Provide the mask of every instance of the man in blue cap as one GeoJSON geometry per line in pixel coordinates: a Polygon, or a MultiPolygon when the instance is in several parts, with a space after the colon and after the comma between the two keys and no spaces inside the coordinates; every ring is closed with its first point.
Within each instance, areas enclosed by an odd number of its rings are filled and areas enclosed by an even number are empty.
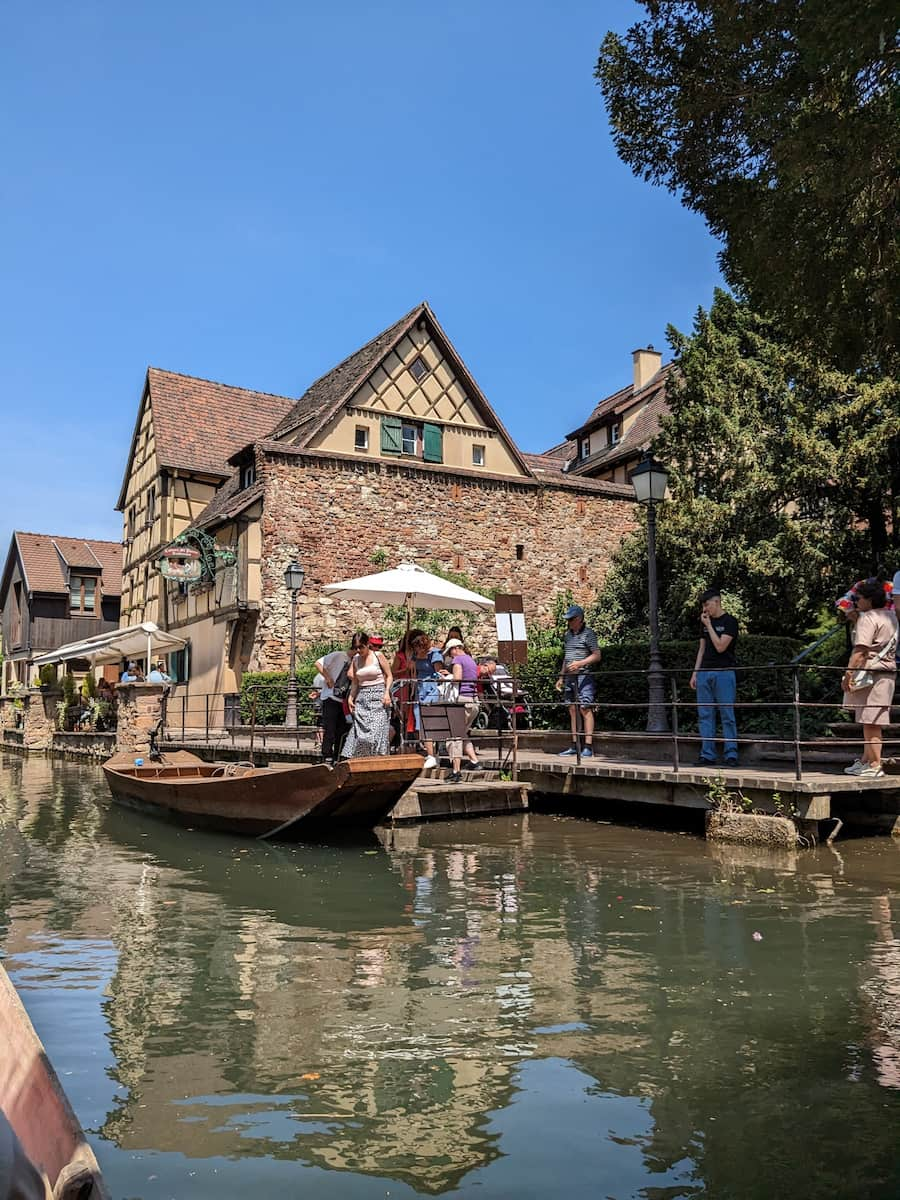
{"type": "Polygon", "coordinates": [[[572,746],[561,752],[561,756],[575,756],[578,731],[577,713],[580,708],[583,721],[584,735],[583,757],[592,757],[592,740],[594,729],[594,715],[592,706],[595,698],[595,683],[591,668],[600,661],[601,654],[596,634],[585,624],[583,607],[573,604],[563,614],[569,627],[565,636],[564,655],[561,677],[557,681],[557,690],[561,691],[569,706],[572,737],[572,746]]]}

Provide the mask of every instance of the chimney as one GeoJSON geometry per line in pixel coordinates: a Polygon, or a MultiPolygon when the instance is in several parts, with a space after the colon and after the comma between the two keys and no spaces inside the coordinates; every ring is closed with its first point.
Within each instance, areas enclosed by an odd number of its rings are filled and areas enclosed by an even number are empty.
{"type": "Polygon", "coordinates": [[[651,346],[633,351],[633,392],[637,392],[644,388],[661,369],[662,355],[651,346]]]}

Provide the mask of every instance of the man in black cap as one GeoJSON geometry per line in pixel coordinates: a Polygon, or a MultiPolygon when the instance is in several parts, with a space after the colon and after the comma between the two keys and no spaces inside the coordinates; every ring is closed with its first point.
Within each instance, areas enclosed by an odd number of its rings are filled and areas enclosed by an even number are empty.
{"type": "Polygon", "coordinates": [[[595,683],[591,668],[600,661],[601,654],[596,634],[585,624],[583,607],[572,604],[564,614],[568,627],[565,640],[562,673],[556,684],[557,690],[562,692],[569,705],[572,739],[572,746],[560,752],[562,756],[575,756],[578,734],[578,709],[582,715],[584,731],[584,746],[581,753],[581,757],[592,757],[592,740],[594,729],[594,715],[592,706],[595,698],[595,683]]]}

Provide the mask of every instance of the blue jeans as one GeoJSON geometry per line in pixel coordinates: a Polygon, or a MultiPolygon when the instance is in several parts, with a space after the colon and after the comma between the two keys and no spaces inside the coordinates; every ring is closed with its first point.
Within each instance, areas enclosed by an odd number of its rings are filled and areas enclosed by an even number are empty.
{"type": "Polygon", "coordinates": [[[702,741],[700,757],[713,761],[717,758],[716,733],[716,715],[718,711],[721,723],[725,757],[736,757],[738,752],[736,719],[733,707],[736,695],[736,676],[733,670],[699,670],[696,679],[696,690],[699,728],[702,741]]]}

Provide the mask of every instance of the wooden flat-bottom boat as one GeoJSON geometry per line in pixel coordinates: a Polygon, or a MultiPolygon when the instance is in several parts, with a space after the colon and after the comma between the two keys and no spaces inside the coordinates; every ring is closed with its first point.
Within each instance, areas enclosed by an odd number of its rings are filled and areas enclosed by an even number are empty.
{"type": "MultiPolygon", "coordinates": [[[[109,1200],[97,1162],[43,1047],[19,998],[4,969],[0,966],[0,1107],[30,1162],[45,1179],[45,1192],[56,1200],[109,1200]]],[[[13,1195],[31,1194],[13,1189],[13,1195]]]]}
{"type": "Polygon", "coordinates": [[[121,804],[195,828],[209,829],[259,837],[299,838],[315,832],[374,827],[384,819],[421,770],[425,760],[418,754],[352,759],[334,767],[324,764],[290,764],[258,767],[237,763],[208,763],[185,751],[178,751],[137,766],[128,754],[109,759],[103,767],[113,798],[121,804]]]}

